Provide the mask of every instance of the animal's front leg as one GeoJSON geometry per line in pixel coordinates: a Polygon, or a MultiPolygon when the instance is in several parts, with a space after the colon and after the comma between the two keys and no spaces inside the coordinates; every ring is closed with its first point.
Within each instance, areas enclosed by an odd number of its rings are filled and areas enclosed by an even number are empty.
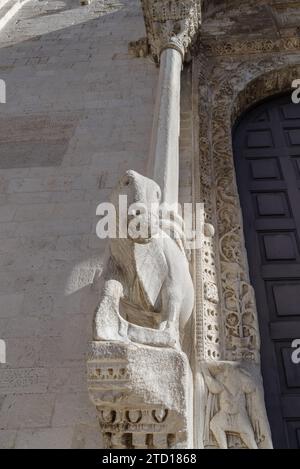
{"type": "Polygon", "coordinates": [[[122,318],[119,313],[119,308],[120,300],[123,295],[123,286],[118,280],[107,280],[105,283],[100,302],[95,314],[94,323],[94,341],[115,341],[124,340],[127,335],[127,323],[122,318]]]}
{"type": "Polygon", "coordinates": [[[175,343],[175,348],[181,349],[180,339],[180,335],[179,326],[177,322],[173,321],[167,321],[165,328],[165,332],[166,332],[174,339],[175,343]]]}
{"type": "Polygon", "coordinates": [[[163,321],[160,326],[160,330],[168,332],[175,341],[177,346],[180,347],[180,333],[179,328],[180,306],[180,301],[174,289],[166,288],[162,296],[162,313],[163,321]]]}

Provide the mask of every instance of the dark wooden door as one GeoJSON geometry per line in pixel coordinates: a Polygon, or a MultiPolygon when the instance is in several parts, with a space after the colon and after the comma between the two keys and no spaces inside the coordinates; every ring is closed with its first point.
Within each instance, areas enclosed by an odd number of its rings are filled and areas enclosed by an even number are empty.
{"type": "Polygon", "coordinates": [[[256,294],[262,345],[262,367],[267,408],[275,448],[300,448],[300,365],[292,362],[292,341],[300,338],[300,106],[292,103],[291,94],[272,99],[249,111],[240,121],[235,129],[233,139],[237,180],[243,213],[244,227],[251,279],[256,294]]]}

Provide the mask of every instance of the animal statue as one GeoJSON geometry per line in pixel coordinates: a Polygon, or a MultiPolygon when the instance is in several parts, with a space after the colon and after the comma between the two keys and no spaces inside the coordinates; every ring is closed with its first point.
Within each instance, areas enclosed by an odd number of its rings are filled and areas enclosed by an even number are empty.
{"type": "Polygon", "coordinates": [[[180,347],[180,337],[192,313],[194,302],[194,288],[189,269],[189,263],[184,248],[184,234],[180,227],[180,217],[174,213],[171,218],[165,216],[159,217],[158,212],[152,207],[158,207],[161,201],[161,190],[154,181],[133,171],[127,171],[121,179],[111,195],[111,202],[116,208],[117,229],[125,223],[127,236],[110,239],[107,265],[104,273],[101,299],[94,318],[94,341],[127,341],[161,347],[180,347]],[[120,196],[127,197],[129,212],[119,209],[120,196]],[[143,228],[143,236],[136,236],[135,227],[143,228]]]}

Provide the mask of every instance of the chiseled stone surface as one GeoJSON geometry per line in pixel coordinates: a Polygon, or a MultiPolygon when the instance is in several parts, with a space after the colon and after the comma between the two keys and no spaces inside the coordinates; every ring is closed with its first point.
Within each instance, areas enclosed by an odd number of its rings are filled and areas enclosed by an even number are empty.
{"type": "Polygon", "coordinates": [[[157,70],[149,58],[139,59],[128,54],[128,43],[146,34],[139,0],[110,1],[95,0],[87,6],[80,6],[79,0],[47,1],[30,0],[0,33],[0,77],[7,83],[7,105],[1,104],[1,123],[0,192],[0,338],[7,342],[7,365],[0,365],[0,448],[59,448],[76,448],[101,447],[101,437],[94,407],[88,399],[86,386],[85,354],[91,334],[91,323],[96,301],[91,285],[96,269],[101,269],[105,243],[96,238],[96,205],[108,198],[111,189],[124,171],[131,168],[144,172],[150,139],[157,70]]]}
{"type": "Polygon", "coordinates": [[[52,428],[29,430],[23,430],[19,431],[16,439],[15,446],[16,449],[43,449],[48,446],[51,441],[51,449],[67,449],[71,447],[72,443],[73,427],[58,428],[52,427],[52,428]]]}
{"type": "Polygon", "coordinates": [[[17,433],[16,431],[4,430],[0,430],[0,449],[13,449],[15,446],[16,435],[17,433]]]}

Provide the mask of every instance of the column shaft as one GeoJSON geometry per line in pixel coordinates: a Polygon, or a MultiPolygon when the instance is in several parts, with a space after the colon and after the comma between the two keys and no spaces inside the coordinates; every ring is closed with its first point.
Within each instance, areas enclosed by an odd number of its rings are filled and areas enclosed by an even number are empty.
{"type": "Polygon", "coordinates": [[[179,146],[180,124],[180,94],[182,59],[182,54],[177,50],[168,48],[162,51],[160,63],[160,70],[154,114],[152,137],[150,152],[148,171],[148,176],[156,181],[162,189],[162,201],[171,204],[178,203],[179,173],[179,146]]]}

